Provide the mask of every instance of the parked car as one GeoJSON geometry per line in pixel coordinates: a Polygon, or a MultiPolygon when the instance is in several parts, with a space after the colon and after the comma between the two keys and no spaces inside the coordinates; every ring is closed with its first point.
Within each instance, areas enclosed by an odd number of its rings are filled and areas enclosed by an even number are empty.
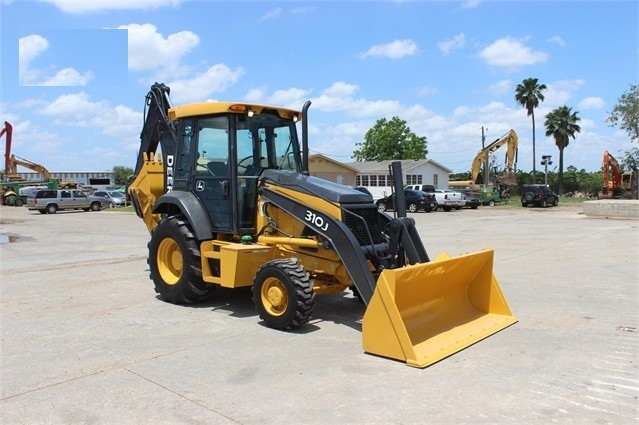
{"type": "Polygon", "coordinates": [[[437,208],[441,208],[445,211],[450,211],[454,209],[460,210],[466,203],[461,199],[462,192],[450,190],[438,190],[433,187],[435,186],[422,184],[423,185],[411,185],[405,186],[405,190],[407,189],[420,191],[434,195],[438,206],[437,208]]]}
{"type": "Polygon", "coordinates": [[[522,207],[526,207],[532,205],[545,208],[548,206],[558,206],[558,195],[551,190],[547,185],[524,185],[522,190],[521,201],[522,207]]]}
{"type": "Polygon", "coordinates": [[[99,211],[101,207],[100,201],[87,197],[85,193],[80,190],[64,189],[57,190],[39,190],[33,199],[33,203],[28,201],[27,206],[29,210],[37,210],[42,214],[53,214],[60,210],[66,210],[81,209],[85,211],[99,211]]]}
{"type": "Polygon", "coordinates": [[[126,197],[122,192],[116,191],[96,191],[91,195],[91,199],[99,200],[103,208],[112,208],[126,206],[127,204],[126,197]]]}
{"type": "Polygon", "coordinates": [[[462,193],[462,200],[465,201],[464,207],[467,208],[473,209],[477,209],[482,203],[480,199],[476,197],[470,197],[465,194],[462,193]]]}
{"type": "MultiPolygon", "coordinates": [[[[437,203],[434,195],[415,190],[405,189],[404,191],[404,195],[406,203],[405,208],[407,211],[414,212],[421,210],[428,212],[430,212],[437,209],[437,203]]],[[[395,201],[396,195],[394,193],[386,197],[379,199],[376,203],[378,210],[383,212],[389,209],[395,210],[395,201]]]]}

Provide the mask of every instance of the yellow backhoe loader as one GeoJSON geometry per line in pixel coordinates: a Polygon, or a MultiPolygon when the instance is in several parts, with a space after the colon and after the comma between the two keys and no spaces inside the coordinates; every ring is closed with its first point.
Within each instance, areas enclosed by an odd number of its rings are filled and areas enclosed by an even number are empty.
{"type": "MultiPolygon", "coordinates": [[[[364,352],[403,361],[412,367],[426,367],[516,322],[493,274],[493,250],[486,250],[452,258],[443,253],[431,261],[420,239],[413,219],[401,213],[397,218],[378,211],[371,196],[351,188],[311,176],[308,169],[308,101],[300,111],[258,104],[213,102],[171,106],[168,86],[156,82],[147,95],[139,155],[134,174],[126,185],[135,210],[150,232],[148,264],[155,291],[166,301],[179,304],[199,302],[218,286],[229,288],[251,287],[255,309],[266,326],[284,331],[304,325],[312,315],[316,295],[340,293],[349,289],[367,305],[361,326],[364,352]],[[298,139],[297,124],[301,121],[302,138],[298,139]]],[[[400,162],[393,162],[396,195],[403,196],[400,162]]]]}

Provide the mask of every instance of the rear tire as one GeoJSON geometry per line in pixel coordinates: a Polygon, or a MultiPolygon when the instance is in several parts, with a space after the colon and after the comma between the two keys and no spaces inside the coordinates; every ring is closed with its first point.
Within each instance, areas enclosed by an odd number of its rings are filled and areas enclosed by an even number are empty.
{"type": "Polygon", "coordinates": [[[56,213],[58,209],[57,205],[53,204],[49,204],[51,205],[47,205],[46,209],[46,213],[50,214],[54,214],[56,213]]]}
{"type": "Polygon", "coordinates": [[[176,304],[195,303],[206,297],[212,288],[207,286],[202,280],[202,276],[199,247],[192,230],[183,216],[171,216],[161,221],[151,234],[151,239],[148,244],[149,256],[147,261],[150,269],[150,277],[155,285],[155,290],[165,301],[176,304]]]}
{"type": "Polygon", "coordinates": [[[255,276],[252,289],[254,303],[258,314],[268,327],[283,330],[294,329],[307,322],[311,316],[314,305],[315,293],[308,273],[304,271],[303,267],[288,259],[278,259],[263,264],[258,270],[255,276]]]}
{"type": "Polygon", "coordinates": [[[488,204],[488,205],[492,207],[493,206],[495,205],[495,201],[494,200],[490,200],[488,204]]]}

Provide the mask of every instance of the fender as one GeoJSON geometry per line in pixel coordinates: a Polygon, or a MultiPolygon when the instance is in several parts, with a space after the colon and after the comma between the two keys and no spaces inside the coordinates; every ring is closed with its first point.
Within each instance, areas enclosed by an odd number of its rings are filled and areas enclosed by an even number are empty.
{"type": "Polygon", "coordinates": [[[153,213],[158,214],[174,214],[178,211],[185,215],[186,219],[190,223],[196,238],[200,241],[213,239],[213,234],[211,230],[211,223],[208,213],[204,207],[193,193],[184,191],[171,191],[161,196],[157,201],[153,208],[153,213]]]}

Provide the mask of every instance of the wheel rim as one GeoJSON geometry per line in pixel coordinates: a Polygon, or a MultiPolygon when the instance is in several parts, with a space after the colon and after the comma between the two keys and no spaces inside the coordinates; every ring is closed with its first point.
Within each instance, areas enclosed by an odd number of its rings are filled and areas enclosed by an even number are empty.
{"type": "Polygon", "coordinates": [[[286,288],[280,280],[275,278],[269,278],[263,283],[260,294],[262,304],[268,313],[273,316],[280,316],[284,314],[288,306],[288,298],[286,288]]]}
{"type": "Polygon", "coordinates": [[[179,246],[173,239],[167,238],[162,240],[158,247],[157,258],[157,262],[158,270],[164,282],[169,285],[173,285],[177,283],[182,275],[183,267],[183,263],[182,254],[179,246]]]}

